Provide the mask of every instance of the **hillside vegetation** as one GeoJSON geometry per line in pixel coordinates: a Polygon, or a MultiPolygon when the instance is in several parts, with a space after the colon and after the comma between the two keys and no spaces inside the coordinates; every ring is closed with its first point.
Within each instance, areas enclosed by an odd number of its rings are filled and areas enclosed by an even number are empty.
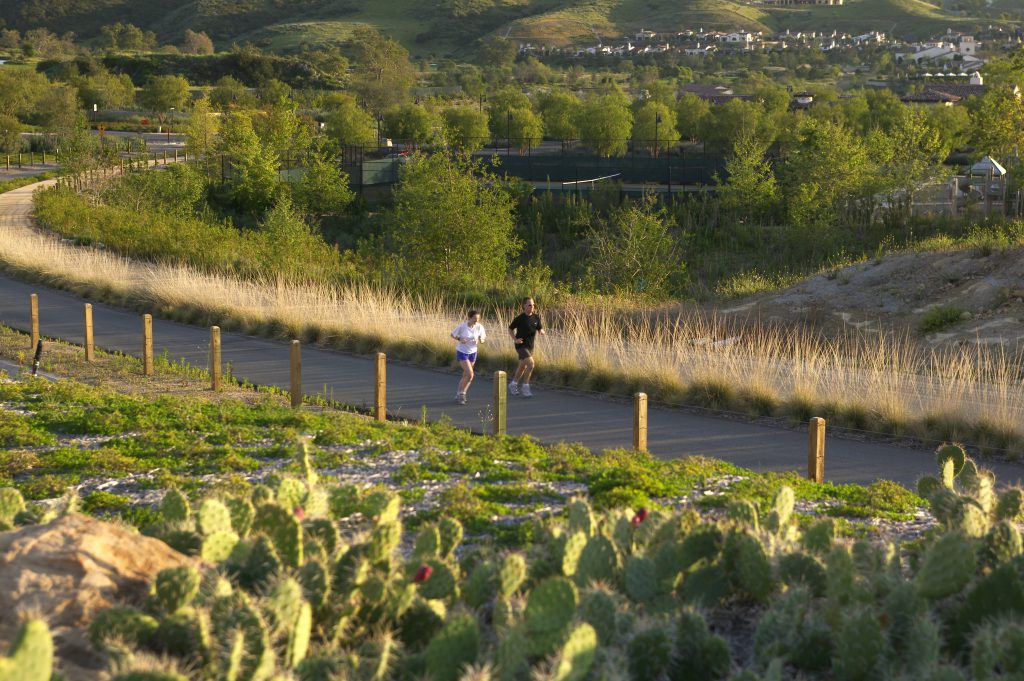
{"type": "Polygon", "coordinates": [[[24,3],[0,3],[0,20],[21,31],[43,26],[59,33],[71,30],[84,39],[98,35],[101,26],[126,21],[156,32],[164,40],[178,39],[186,28],[206,32],[219,43],[250,41],[280,51],[306,44],[345,43],[353,26],[364,23],[393,36],[418,55],[457,52],[483,38],[501,36],[524,42],[562,44],[594,38],[620,36],[644,28],[664,33],[690,28],[763,30],[810,29],[858,32],[877,30],[909,37],[929,35],[949,27],[970,31],[993,18],[943,10],[921,0],[852,0],[844,7],[762,8],[731,0],[450,0],[436,3],[419,0],[298,0],[290,3],[279,0],[193,0],[171,7],[142,0],[32,0],[24,3]]]}

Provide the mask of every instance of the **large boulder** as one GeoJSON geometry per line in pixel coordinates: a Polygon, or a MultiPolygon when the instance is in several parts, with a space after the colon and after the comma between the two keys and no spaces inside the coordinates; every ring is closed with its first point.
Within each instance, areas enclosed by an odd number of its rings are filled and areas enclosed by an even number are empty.
{"type": "Polygon", "coordinates": [[[84,515],[67,515],[44,525],[29,526],[0,533],[0,650],[6,651],[16,635],[22,613],[44,618],[53,632],[57,667],[69,681],[95,679],[106,665],[103,657],[93,649],[87,638],[87,627],[97,613],[116,604],[137,604],[142,602],[155,575],[161,570],[186,564],[196,564],[196,560],[178,553],[159,540],[142,536],[127,526],[104,522],[84,515]]]}

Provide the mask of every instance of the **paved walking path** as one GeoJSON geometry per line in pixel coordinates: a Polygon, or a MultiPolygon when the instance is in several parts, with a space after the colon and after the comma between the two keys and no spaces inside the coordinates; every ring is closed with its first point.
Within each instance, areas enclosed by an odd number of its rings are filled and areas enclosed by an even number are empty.
{"type": "MultiPolygon", "coordinates": [[[[649,412],[649,450],[664,460],[690,455],[717,457],[758,471],[806,470],[807,431],[771,427],[652,406],[649,412]]],[[[580,442],[595,451],[632,445],[632,406],[630,401],[548,388],[534,384],[535,398],[508,397],[508,433],[528,433],[545,442],[580,442]]],[[[446,415],[458,426],[490,431],[492,383],[486,376],[477,379],[470,390],[468,406],[455,405],[454,395],[458,379],[455,373],[391,363],[388,368],[388,412],[395,417],[418,420],[425,406],[430,420],[446,415]]],[[[911,486],[921,474],[936,472],[931,453],[875,443],[866,443],[829,436],[826,443],[825,478],[830,481],[868,483],[883,477],[911,486]]],[[[42,335],[82,343],[82,297],[0,276],[0,322],[27,332],[29,325],[29,294],[39,293],[42,335]]],[[[363,408],[373,403],[374,360],[308,345],[302,353],[304,386],[307,393],[325,393],[330,398],[363,408]]],[[[289,345],[286,341],[251,337],[240,333],[222,332],[223,359],[236,377],[258,384],[289,387],[289,345]]],[[[96,346],[139,356],[141,349],[141,319],[138,313],[92,302],[94,313],[96,346]]],[[[154,320],[155,352],[202,367],[207,366],[209,330],[158,319],[154,320]]],[[[7,238],[26,238],[31,232],[31,195],[35,185],[0,195],[0,225],[5,225],[7,238]]],[[[1024,465],[992,464],[1002,485],[1024,480],[1024,465]]],[[[543,381],[543,363],[536,379],[543,381]]]]}
{"type": "MultiPolygon", "coordinates": [[[[804,470],[806,465],[807,432],[786,430],[654,407],[649,412],[649,447],[654,454],[665,459],[691,455],[714,456],[755,470],[804,470]]],[[[614,447],[628,447],[631,443],[632,407],[629,401],[585,395],[535,385],[535,398],[508,398],[508,429],[511,434],[529,433],[546,442],[562,441],[581,442],[596,451],[614,447]]],[[[453,373],[391,363],[388,367],[388,412],[393,416],[417,420],[424,405],[431,420],[446,414],[457,425],[478,430],[488,429],[492,383],[480,377],[471,388],[468,405],[460,406],[452,402],[458,377],[453,373]]],[[[931,453],[829,437],[826,446],[826,478],[831,481],[869,483],[881,477],[912,485],[919,475],[935,471],[931,453]]],[[[29,294],[39,293],[42,335],[82,343],[82,298],[0,276],[0,322],[21,330],[29,330],[29,294]]],[[[327,392],[328,397],[365,408],[373,403],[374,365],[372,359],[307,345],[302,354],[304,387],[307,393],[327,392]]],[[[230,363],[233,374],[257,384],[289,387],[289,346],[287,342],[222,332],[223,360],[230,363]]],[[[141,317],[136,313],[93,302],[96,346],[139,356],[141,348],[141,317]]],[[[206,367],[208,359],[208,330],[159,319],[154,320],[154,352],[206,367]]],[[[1003,484],[1024,478],[1024,467],[1011,464],[992,465],[1003,484]]]]}

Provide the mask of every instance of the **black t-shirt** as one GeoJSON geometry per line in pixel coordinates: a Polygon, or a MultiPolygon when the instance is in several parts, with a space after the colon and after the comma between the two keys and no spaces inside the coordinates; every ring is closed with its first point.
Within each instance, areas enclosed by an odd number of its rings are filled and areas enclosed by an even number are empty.
{"type": "Polygon", "coordinates": [[[510,324],[508,328],[514,331],[515,337],[523,339],[522,347],[532,350],[533,348],[535,336],[543,327],[540,317],[536,314],[532,314],[520,313],[510,324]]]}

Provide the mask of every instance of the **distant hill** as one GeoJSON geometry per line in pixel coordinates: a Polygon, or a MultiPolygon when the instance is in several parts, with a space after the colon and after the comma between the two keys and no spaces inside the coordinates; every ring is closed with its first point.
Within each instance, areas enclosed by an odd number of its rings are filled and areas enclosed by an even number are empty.
{"type": "Polygon", "coordinates": [[[967,16],[962,10],[945,10],[923,0],[850,0],[842,7],[807,6],[771,7],[733,0],[180,0],[174,4],[150,0],[0,0],[0,18],[7,26],[23,30],[42,26],[59,33],[72,31],[84,38],[97,37],[101,26],[119,21],[155,31],[162,41],[178,41],[186,28],[208,33],[220,47],[246,40],[280,52],[307,44],[344,44],[354,24],[369,24],[403,42],[416,57],[464,54],[481,38],[506,37],[521,42],[560,44],[593,40],[597,35],[606,40],[645,29],[663,33],[684,29],[811,30],[835,30],[860,33],[875,30],[904,37],[924,37],[950,29],[972,31],[991,22],[1019,26],[1022,12],[967,16]]]}

